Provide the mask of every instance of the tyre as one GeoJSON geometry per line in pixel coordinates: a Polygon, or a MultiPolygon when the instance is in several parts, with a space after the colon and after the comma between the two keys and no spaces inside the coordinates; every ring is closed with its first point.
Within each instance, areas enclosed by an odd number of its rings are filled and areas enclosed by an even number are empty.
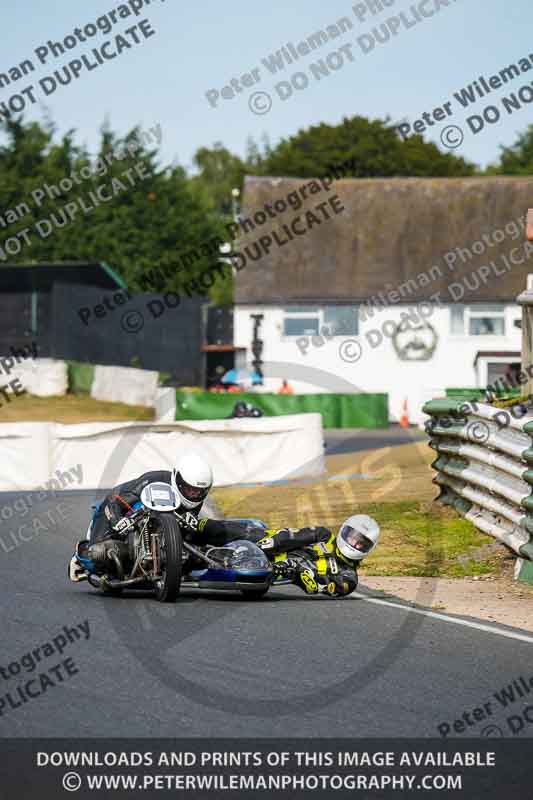
{"type": "Polygon", "coordinates": [[[168,513],[158,515],[158,525],[160,537],[159,555],[161,560],[161,577],[156,586],[156,597],[159,602],[174,602],[179,594],[181,581],[182,559],[182,540],[180,528],[174,516],[168,513]]]}
{"type": "Polygon", "coordinates": [[[253,601],[262,599],[268,592],[270,587],[265,588],[257,589],[252,588],[248,589],[242,589],[241,591],[245,599],[253,601]]]}

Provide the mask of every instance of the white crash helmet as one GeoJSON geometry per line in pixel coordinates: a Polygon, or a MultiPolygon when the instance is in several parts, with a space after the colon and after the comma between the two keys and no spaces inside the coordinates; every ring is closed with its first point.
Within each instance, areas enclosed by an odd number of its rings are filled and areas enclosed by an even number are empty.
{"type": "Polygon", "coordinates": [[[201,457],[193,452],[181,457],[172,472],[172,485],[179,495],[183,507],[191,510],[201,506],[208,494],[213,482],[213,477],[210,465],[201,457]]]}
{"type": "Polygon", "coordinates": [[[360,560],[368,555],[374,548],[379,540],[380,532],[380,528],[377,522],[372,518],[367,515],[354,515],[346,519],[341,526],[337,535],[336,541],[338,549],[343,556],[351,561],[360,560]]]}

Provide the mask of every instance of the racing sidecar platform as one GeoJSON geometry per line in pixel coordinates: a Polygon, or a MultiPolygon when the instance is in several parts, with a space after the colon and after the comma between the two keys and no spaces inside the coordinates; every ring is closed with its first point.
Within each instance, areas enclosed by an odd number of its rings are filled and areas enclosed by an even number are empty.
{"type": "Polygon", "coordinates": [[[247,597],[261,597],[269,590],[273,577],[273,566],[261,549],[251,542],[244,540],[237,540],[220,547],[210,547],[202,554],[206,562],[205,565],[193,565],[191,569],[183,574],[182,581],[182,588],[211,589],[240,591],[247,597]]]}

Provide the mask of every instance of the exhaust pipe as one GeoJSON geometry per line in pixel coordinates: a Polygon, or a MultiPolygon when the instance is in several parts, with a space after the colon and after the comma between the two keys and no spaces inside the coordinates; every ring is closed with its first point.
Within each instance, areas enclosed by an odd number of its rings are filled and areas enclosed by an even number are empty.
{"type": "Polygon", "coordinates": [[[136,584],[149,582],[148,578],[144,576],[125,580],[111,579],[105,577],[107,576],[91,576],[91,578],[96,578],[98,580],[98,584],[88,581],[96,588],[107,588],[111,589],[128,587],[136,584]]]}

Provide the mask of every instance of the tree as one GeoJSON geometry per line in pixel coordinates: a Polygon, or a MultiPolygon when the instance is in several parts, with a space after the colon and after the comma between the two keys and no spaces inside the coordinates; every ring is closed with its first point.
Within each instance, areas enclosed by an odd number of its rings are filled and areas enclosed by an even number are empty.
{"type": "Polygon", "coordinates": [[[340,125],[332,126],[324,123],[298,132],[295,136],[283,140],[259,161],[258,168],[260,174],[273,176],[322,177],[327,174],[330,167],[354,159],[356,165],[351,173],[346,176],[359,178],[400,176],[417,177],[450,177],[476,174],[476,167],[462,158],[449,153],[442,153],[435,144],[424,141],[421,136],[414,136],[404,141],[388,120],[369,120],[363,117],[357,116],[344,119],[340,125]]]}
{"type": "Polygon", "coordinates": [[[520,134],[515,144],[510,147],[501,147],[500,161],[487,171],[492,174],[515,175],[533,175],[533,125],[530,125],[524,133],[520,134]]]}
{"type": "MultiPolygon", "coordinates": [[[[231,241],[226,226],[232,221],[239,202],[239,197],[242,192],[245,174],[251,171],[251,165],[233,154],[219,142],[215,142],[212,148],[202,147],[195,152],[194,163],[199,172],[191,180],[191,188],[194,195],[204,204],[208,206],[213,219],[224,228],[224,242],[230,245],[231,241]],[[234,196],[234,190],[238,190],[239,196],[234,196]]],[[[222,274],[218,275],[209,293],[210,298],[218,305],[227,305],[233,303],[233,277],[231,267],[227,266],[222,274]]]]}
{"type": "Polygon", "coordinates": [[[147,148],[137,127],[121,138],[106,127],[102,129],[99,150],[94,158],[85,148],[75,145],[75,131],[68,132],[59,143],[54,143],[54,127],[10,120],[3,125],[7,141],[0,149],[0,208],[4,223],[0,227],[0,247],[22,230],[29,229],[29,243],[9,261],[18,262],[107,260],[122,275],[131,288],[149,290],[178,290],[196,276],[203,274],[218,259],[218,251],[213,242],[225,240],[222,220],[210,213],[210,206],[192,190],[190,179],[181,167],[164,168],[158,165],[156,150],[147,148]],[[7,220],[6,210],[18,208],[22,211],[13,220],[14,211],[7,220]]]}
{"type": "Polygon", "coordinates": [[[242,160],[224,147],[221,142],[216,142],[211,149],[204,147],[197,150],[193,160],[199,171],[191,180],[193,191],[199,192],[204,201],[208,202],[216,213],[230,219],[233,211],[232,194],[234,189],[242,190],[243,181],[246,170],[246,166],[242,160]]]}

